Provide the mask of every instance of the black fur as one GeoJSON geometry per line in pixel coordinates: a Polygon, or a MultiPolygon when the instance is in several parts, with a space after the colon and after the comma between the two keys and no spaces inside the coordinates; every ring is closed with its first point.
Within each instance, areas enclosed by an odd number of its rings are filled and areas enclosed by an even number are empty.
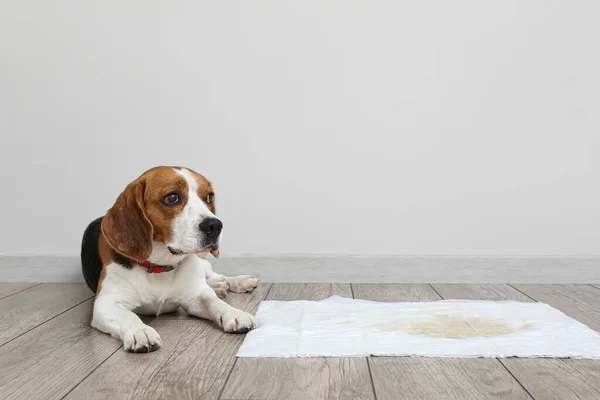
{"type": "Polygon", "coordinates": [[[119,253],[113,249],[111,249],[111,252],[113,260],[114,261],[122,266],[127,269],[131,269],[132,267],[133,260],[119,253]]]}
{"type": "MultiPolygon", "coordinates": [[[[100,217],[90,223],[84,233],[82,241],[81,252],[81,261],[84,278],[89,288],[96,293],[102,267],[102,262],[99,253],[99,239],[101,234],[101,224],[103,217],[100,217]]],[[[133,260],[119,253],[112,248],[112,258],[115,262],[128,269],[132,267],[133,260]]]]}
{"type": "Polygon", "coordinates": [[[101,224],[103,217],[100,217],[90,223],[84,233],[82,241],[81,252],[81,260],[83,276],[88,286],[94,293],[96,293],[102,267],[102,262],[99,254],[99,250],[98,246],[101,233],[101,224]]]}

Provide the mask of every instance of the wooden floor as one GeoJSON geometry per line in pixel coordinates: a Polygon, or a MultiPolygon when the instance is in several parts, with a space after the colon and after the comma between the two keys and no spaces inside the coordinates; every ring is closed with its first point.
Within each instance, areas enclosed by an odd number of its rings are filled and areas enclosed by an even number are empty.
{"type": "MultiPolygon", "coordinates": [[[[68,283],[60,284],[0,283],[0,399],[41,399],[296,399],[511,399],[600,399],[600,361],[561,359],[463,359],[406,357],[267,359],[235,358],[244,335],[225,334],[209,323],[180,314],[171,314],[145,320],[160,333],[164,343],[159,351],[148,354],[133,354],[123,351],[120,342],[89,327],[93,296],[84,284],[68,283]]],[[[334,295],[381,301],[434,301],[442,298],[535,301],[547,303],[600,332],[600,287],[589,285],[387,284],[262,284],[258,290],[249,295],[229,295],[227,302],[253,313],[262,300],[318,300],[334,295]]]]}

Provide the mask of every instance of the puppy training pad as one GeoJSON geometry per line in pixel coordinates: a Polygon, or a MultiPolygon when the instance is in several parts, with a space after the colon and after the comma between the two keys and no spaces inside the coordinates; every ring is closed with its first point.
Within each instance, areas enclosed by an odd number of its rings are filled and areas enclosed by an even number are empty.
{"type": "Polygon", "coordinates": [[[543,357],[600,359],[600,334],[546,304],[509,301],[488,301],[446,300],[431,302],[413,302],[385,303],[351,299],[334,296],[321,301],[263,301],[256,315],[259,327],[248,333],[238,353],[237,357],[324,357],[395,356],[458,357],[543,357]]]}

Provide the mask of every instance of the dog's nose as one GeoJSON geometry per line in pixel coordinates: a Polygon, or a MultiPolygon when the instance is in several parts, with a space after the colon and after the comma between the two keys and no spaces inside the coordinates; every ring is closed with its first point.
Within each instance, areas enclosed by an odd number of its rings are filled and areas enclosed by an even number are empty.
{"type": "Polygon", "coordinates": [[[209,236],[214,237],[219,235],[223,227],[222,222],[218,219],[213,217],[209,217],[204,219],[199,226],[200,231],[209,236]]]}

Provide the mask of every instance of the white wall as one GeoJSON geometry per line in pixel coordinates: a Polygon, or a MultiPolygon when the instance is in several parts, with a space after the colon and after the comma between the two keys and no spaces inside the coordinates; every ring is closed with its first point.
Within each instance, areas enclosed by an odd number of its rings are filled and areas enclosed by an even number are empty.
{"type": "Polygon", "coordinates": [[[179,164],[194,168],[215,182],[219,211],[225,223],[224,253],[312,253],[454,255],[598,255],[600,240],[600,98],[599,3],[595,1],[510,0],[360,1],[337,0],[287,1],[81,1],[3,0],[0,4],[0,118],[1,146],[0,254],[78,254],[81,233],[89,221],[107,210],[126,184],[152,165],[179,164]]]}

